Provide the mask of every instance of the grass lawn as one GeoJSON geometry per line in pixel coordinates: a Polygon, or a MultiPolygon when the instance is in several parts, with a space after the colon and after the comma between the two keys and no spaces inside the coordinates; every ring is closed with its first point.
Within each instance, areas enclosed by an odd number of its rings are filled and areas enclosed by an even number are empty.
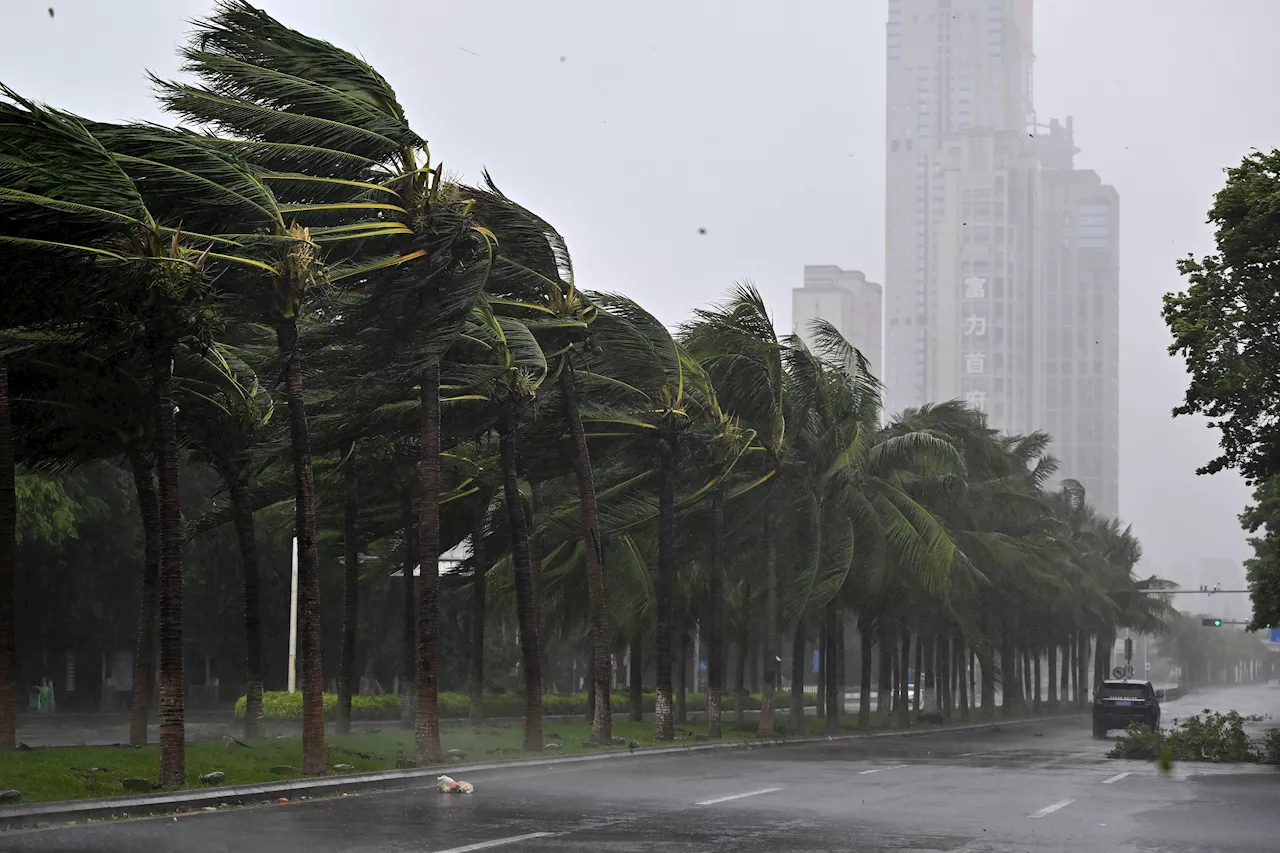
{"type": "MultiPolygon", "coordinates": [[[[155,781],[160,753],[156,745],[139,748],[74,746],[38,748],[0,753],[0,790],[18,789],[25,803],[126,795],[123,780],[133,778],[155,781]]],[[[517,724],[499,728],[447,728],[442,731],[443,748],[465,750],[467,763],[625,749],[632,739],[642,747],[670,745],[654,740],[652,723],[615,720],[613,731],[623,744],[591,749],[582,745],[590,738],[590,726],[584,722],[557,720],[544,723],[544,743],[559,745],[537,754],[522,751],[523,728],[517,724]]],[[[228,746],[221,739],[192,742],[187,745],[187,788],[217,787],[200,783],[200,775],[222,771],[221,785],[240,785],[284,780],[301,776],[301,741],[295,737],[249,742],[248,747],[228,746]]],[[[412,731],[392,730],[328,738],[330,776],[394,769],[412,757],[412,731]],[[335,770],[335,765],[350,765],[350,769],[335,770]]],[[[731,717],[724,724],[726,741],[755,739],[757,721],[734,722],[731,717]]],[[[678,724],[676,745],[692,744],[706,732],[706,723],[678,724]]],[[[846,716],[841,719],[843,731],[857,731],[857,716],[846,716]]],[[[808,722],[811,733],[820,735],[825,729],[821,721],[811,717],[808,722]]],[[[778,718],[779,730],[786,735],[789,721],[785,713],[778,718]]],[[[911,730],[933,729],[939,726],[920,723],[911,730]]]]}

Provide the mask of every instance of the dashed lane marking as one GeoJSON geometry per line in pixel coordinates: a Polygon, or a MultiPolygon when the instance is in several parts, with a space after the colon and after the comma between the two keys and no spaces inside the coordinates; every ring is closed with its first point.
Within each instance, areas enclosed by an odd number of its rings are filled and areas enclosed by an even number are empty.
{"type": "Polygon", "coordinates": [[[870,769],[868,770],[860,771],[858,775],[865,775],[880,772],[886,770],[900,769],[910,766],[906,764],[898,764],[900,765],[889,766],[870,769]]]}
{"type": "Polygon", "coordinates": [[[1069,805],[1075,801],[1074,799],[1065,799],[1048,806],[1028,816],[1031,819],[1040,819],[1061,809],[1069,805]]]}
{"type": "Polygon", "coordinates": [[[707,806],[721,803],[776,792],[782,790],[781,786],[731,795],[695,803],[696,806],[707,806]]]}
{"type": "Polygon", "coordinates": [[[555,836],[559,833],[543,832],[536,832],[470,844],[439,851],[435,853],[467,853],[520,842],[555,836]]]}
{"type": "Polygon", "coordinates": [[[1123,772],[1102,781],[1102,784],[1111,784],[1119,781],[1132,774],[1130,772],[1123,772]]]}

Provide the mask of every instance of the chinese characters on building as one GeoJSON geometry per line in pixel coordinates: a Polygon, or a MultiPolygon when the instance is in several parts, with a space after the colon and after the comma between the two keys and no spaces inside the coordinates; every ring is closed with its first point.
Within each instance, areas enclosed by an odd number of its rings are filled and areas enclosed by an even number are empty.
{"type": "Polygon", "coordinates": [[[985,411],[987,401],[986,378],[988,371],[988,318],[978,311],[985,312],[986,278],[972,277],[964,280],[964,299],[969,300],[967,313],[961,321],[962,343],[962,383],[964,400],[970,407],[985,411]]]}

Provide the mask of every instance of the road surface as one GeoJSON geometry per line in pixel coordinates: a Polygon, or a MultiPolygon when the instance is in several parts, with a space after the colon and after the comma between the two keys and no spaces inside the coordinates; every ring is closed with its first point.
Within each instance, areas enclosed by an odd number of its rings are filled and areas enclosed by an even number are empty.
{"type": "MultiPolygon", "coordinates": [[[[1165,777],[1152,764],[1105,759],[1110,744],[1093,741],[1086,718],[934,734],[746,751],[712,751],[673,757],[640,757],[538,768],[512,768],[472,774],[476,794],[454,797],[419,788],[201,814],[0,835],[0,850],[81,851],[136,853],[269,850],[275,853],[356,851],[628,853],[632,851],[866,851],[947,851],[951,853],[1077,853],[1146,851],[1245,853],[1273,849],[1280,832],[1280,771],[1255,765],[1179,765],[1165,777]]],[[[1280,716],[1280,693],[1259,686],[1202,694],[1165,705],[1164,721],[1209,707],[1280,716]]]]}

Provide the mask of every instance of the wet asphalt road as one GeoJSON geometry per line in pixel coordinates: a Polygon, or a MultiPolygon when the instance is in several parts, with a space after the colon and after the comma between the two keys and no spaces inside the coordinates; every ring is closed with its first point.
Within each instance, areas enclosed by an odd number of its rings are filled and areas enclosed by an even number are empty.
{"type": "MultiPolygon", "coordinates": [[[[276,853],[344,851],[420,851],[427,853],[586,851],[605,853],[636,851],[868,851],[940,851],[976,853],[1134,851],[1249,853],[1274,849],[1280,834],[1280,774],[1274,767],[1181,764],[1165,777],[1152,764],[1105,759],[1110,744],[1093,741],[1085,717],[911,737],[882,737],[848,742],[758,750],[692,753],[676,757],[635,757],[581,764],[486,771],[469,776],[478,790],[471,796],[448,796],[420,788],[185,816],[16,833],[0,837],[0,850],[81,851],[140,853],[266,850],[276,853]]],[[[1165,723],[1206,707],[1280,716],[1280,691],[1252,687],[1199,695],[1165,706],[1165,723]]]]}

